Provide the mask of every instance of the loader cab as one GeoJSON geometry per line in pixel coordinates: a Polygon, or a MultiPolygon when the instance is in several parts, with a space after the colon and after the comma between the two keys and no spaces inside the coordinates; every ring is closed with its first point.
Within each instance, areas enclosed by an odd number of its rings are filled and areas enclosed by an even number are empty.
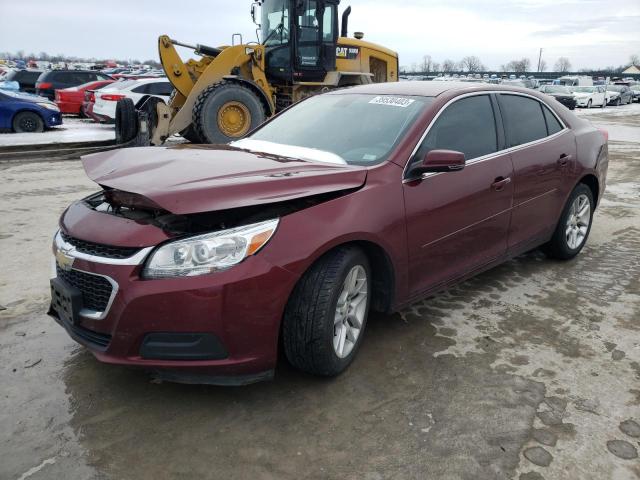
{"type": "Polygon", "coordinates": [[[261,4],[261,40],[266,48],[266,74],[269,79],[278,83],[311,82],[323,81],[327,72],[336,69],[336,50],[338,34],[337,8],[340,0],[262,0],[261,4]]]}

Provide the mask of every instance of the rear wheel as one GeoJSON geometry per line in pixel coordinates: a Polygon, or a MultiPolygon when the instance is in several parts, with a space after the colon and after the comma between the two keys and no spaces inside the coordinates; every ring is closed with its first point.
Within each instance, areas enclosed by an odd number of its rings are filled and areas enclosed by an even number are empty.
{"type": "Polygon", "coordinates": [[[590,232],[595,205],[592,190],[584,184],[578,184],[569,197],[552,238],[549,243],[542,248],[549,257],[563,260],[567,260],[575,257],[582,249],[586,243],[590,232]]]}
{"type": "Polygon", "coordinates": [[[200,140],[205,143],[227,143],[244,137],[247,133],[263,123],[266,118],[265,110],[260,99],[251,89],[233,82],[222,81],[203,90],[197,98],[193,112],[193,125],[200,140]]]}
{"type": "Polygon", "coordinates": [[[115,113],[115,125],[116,143],[118,144],[127,142],[133,139],[137,133],[137,116],[132,99],[126,98],[117,101],[115,113]]]}
{"type": "Polygon", "coordinates": [[[41,117],[37,113],[31,112],[19,112],[14,118],[12,123],[13,129],[16,133],[38,133],[44,131],[44,123],[41,117]]]}
{"type": "Polygon", "coordinates": [[[316,262],[305,274],[298,283],[288,302],[283,319],[282,335],[285,354],[291,364],[302,371],[323,376],[335,376],[347,368],[355,356],[361,343],[369,309],[370,299],[371,278],[369,262],[365,254],[356,247],[343,247],[329,253],[316,262]]]}

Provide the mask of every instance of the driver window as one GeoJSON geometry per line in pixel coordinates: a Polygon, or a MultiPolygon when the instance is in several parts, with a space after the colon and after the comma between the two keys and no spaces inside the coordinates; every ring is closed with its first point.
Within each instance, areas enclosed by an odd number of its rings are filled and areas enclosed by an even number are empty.
{"type": "Polygon", "coordinates": [[[299,38],[300,42],[313,42],[317,41],[318,37],[319,24],[316,12],[317,12],[316,0],[307,0],[303,2],[303,6],[298,17],[298,23],[300,31],[299,38]]]}
{"type": "Polygon", "coordinates": [[[335,9],[333,6],[327,5],[324,12],[323,19],[323,42],[334,42],[334,13],[335,9]]]}

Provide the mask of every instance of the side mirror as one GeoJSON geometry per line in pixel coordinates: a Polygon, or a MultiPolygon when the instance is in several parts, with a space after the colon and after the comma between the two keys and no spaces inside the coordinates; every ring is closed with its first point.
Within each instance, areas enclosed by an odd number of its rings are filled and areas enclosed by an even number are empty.
{"type": "Polygon", "coordinates": [[[464,153],[458,151],[446,150],[430,150],[425,156],[422,162],[418,164],[411,170],[412,174],[416,174],[421,175],[425,173],[442,172],[450,172],[464,170],[466,160],[464,153]]]}

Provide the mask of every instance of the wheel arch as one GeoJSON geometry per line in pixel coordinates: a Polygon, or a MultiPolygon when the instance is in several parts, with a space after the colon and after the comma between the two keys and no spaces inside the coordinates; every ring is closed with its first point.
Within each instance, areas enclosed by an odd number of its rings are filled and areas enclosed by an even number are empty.
{"type": "Polygon", "coordinates": [[[594,174],[590,173],[585,175],[579,180],[578,184],[582,183],[589,187],[592,193],[595,205],[598,205],[599,201],[599,197],[600,187],[598,178],[594,174]]]}

